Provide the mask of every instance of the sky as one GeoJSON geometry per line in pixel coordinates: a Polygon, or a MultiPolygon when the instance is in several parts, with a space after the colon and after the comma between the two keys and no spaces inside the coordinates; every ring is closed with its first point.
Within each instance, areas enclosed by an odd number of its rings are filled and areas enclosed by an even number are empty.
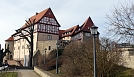
{"type": "Polygon", "coordinates": [[[82,25],[86,19],[90,16],[95,25],[99,27],[100,36],[104,36],[105,31],[105,27],[106,23],[105,24],[106,18],[106,14],[110,14],[111,13],[110,10],[111,9],[115,6],[118,6],[119,4],[123,4],[127,2],[128,3],[132,3],[128,0],[1,0],[0,5],[0,41],[0,45],[1,43],[3,48],[4,48],[5,40],[9,38],[11,35],[15,33],[15,30],[21,27],[25,24],[25,20],[26,20],[30,17],[36,14],[36,12],[40,12],[50,7],[52,10],[56,18],[60,24],[61,25],[60,29],[67,29],[71,27],[80,24],[78,25],[82,25]]]}

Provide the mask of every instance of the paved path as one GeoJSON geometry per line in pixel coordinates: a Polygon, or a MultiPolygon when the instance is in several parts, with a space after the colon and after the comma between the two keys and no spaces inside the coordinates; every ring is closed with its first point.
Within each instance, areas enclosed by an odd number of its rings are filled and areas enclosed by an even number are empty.
{"type": "Polygon", "coordinates": [[[21,69],[16,69],[15,73],[16,72],[18,72],[18,77],[42,77],[40,76],[35,72],[34,71],[34,70],[21,69]]]}

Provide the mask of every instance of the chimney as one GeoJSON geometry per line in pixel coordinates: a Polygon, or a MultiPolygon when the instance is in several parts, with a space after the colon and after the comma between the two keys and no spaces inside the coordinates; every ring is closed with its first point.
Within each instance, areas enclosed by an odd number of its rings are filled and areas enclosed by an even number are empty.
{"type": "Polygon", "coordinates": [[[36,12],[36,16],[38,13],[39,12],[36,12]]]}

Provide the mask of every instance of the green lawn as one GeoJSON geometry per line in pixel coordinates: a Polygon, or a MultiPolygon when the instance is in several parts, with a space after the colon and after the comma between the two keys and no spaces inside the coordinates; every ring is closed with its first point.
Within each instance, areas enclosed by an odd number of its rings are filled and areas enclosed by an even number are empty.
{"type": "MultiPolygon", "coordinates": [[[[134,75],[134,69],[126,69],[126,70],[122,72],[119,74],[117,74],[119,75],[115,77],[133,77],[134,75]]],[[[60,76],[63,74],[60,72],[60,70],[58,74],[56,74],[56,70],[55,69],[53,70],[48,71],[56,75],[60,76]]],[[[58,68],[61,69],[61,68],[62,67],[58,68]]]]}
{"type": "Polygon", "coordinates": [[[2,72],[1,74],[0,72],[0,77],[17,77],[18,75],[18,73],[16,72],[2,72]]]}

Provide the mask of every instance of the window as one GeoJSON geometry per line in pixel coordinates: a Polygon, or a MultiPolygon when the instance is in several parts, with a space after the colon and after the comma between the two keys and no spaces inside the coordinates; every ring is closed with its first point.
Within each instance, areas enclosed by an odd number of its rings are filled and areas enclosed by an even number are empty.
{"type": "Polygon", "coordinates": [[[48,25],[45,25],[45,31],[48,31],[48,25]]]}
{"type": "Polygon", "coordinates": [[[56,31],[60,30],[59,29],[59,27],[57,27],[56,31]]]}
{"type": "Polygon", "coordinates": [[[50,33],[51,31],[52,33],[53,27],[54,26],[49,26],[50,33]]]}
{"type": "Polygon", "coordinates": [[[85,36],[90,36],[90,33],[85,33],[85,36]]]}
{"type": "Polygon", "coordinates": [[[47,35],[47,38],[48,40],[52,40],[52,36],[51,35],[47,35]]]}
{"type": "Polygon", "coordinates": [[[50,30],[50,26],[48,24],[48,32],[50,30]]]}
{"type": "Polygon", "coordinates": [[[49,46],[48,50],[51,50],[51,46],[49,46]]]}

